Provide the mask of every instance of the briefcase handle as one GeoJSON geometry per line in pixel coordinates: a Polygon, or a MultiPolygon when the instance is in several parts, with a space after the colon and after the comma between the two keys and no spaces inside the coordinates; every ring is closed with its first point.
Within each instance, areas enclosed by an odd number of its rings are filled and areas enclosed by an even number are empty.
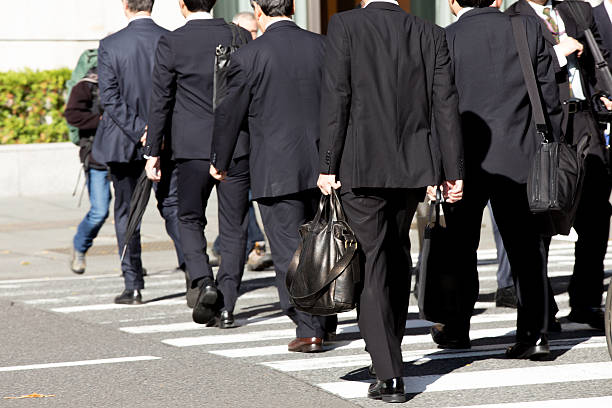
{"type": "Polygon", "coordinates": [[[332,191],[330,195],[321,195],[321,196],[317,213],[315,217],[314,222],[316,224],[320,223],[321,219],[326,220],[328,224],[337,221],[346,221],[342,209],[341,205],[340,200],[335,189],[332,188],[332,191]]]}
{"type": "Polygon", "coordinates": [[[435,225],[439,225],[440,221],[441,205],[443,201],[442,194],[442,192],[439,186],[436,186],[436,200],[431,202],[431,204],[429,210],[428,219],[430,223],[435,210],[435,225]]]}

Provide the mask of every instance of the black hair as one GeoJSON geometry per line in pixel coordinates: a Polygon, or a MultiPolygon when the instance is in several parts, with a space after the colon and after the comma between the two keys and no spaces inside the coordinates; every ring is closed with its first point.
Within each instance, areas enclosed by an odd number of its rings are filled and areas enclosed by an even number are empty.
{"type": "Polygon", "coordinates": [[[188,10],[192,12],[196,12],[201,11],[210,12],[214,6],[217,0],[183,0],[188,10]]]}
{"type": "Polygon", "coordinates": [[[153,7],[154,1],[156,0],[127,0],[127,4],[129,9],[133,12],[138,12],[142,11],[151,12],[153,7]]]}
{"type": "Polygon", "coordinates": [[[293,13],[294,0],[253,0],[253,3],[257,3],[260,7],[266,16],[271,17],[291,16],[293,13]]]}
{"type": "Polygon", "coordinates": [[[493,4],[494,0],[457,0],[458,4],[462,7],[467,7],[482,8],[491,6],[493,4]]]}

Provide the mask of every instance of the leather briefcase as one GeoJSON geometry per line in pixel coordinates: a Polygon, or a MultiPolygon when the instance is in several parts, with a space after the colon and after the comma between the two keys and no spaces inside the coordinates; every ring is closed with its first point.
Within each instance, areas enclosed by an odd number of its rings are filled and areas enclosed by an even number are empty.
{"type": "Polygon", "coordinates": [[[300,227],[301,241],[288,270],[286,281],[291,303],[299,310],[315,315],[331,315],[355,309],[358,299],[358,285],[361,280],[361,273],[358,252],[358,244],[353,232],[347,223],[338,196],[334,190],[331,195],[321,197],[318,210],[314,219],[300,227]]]}
{"type": "Polygon", "coordinates": [[[584,162],[589,141],[588,137],[583,138],[577,146],[571,146],[562,139],[560,142],[548,140],[548,131],[534,70],[530,57],[526,34],[522,19],[513,16],[512,20],[513,32],[518,52],[520,63],[532,108],[536,131],[534,136],[540,143],[539,147],[534,156],[527,181],[527,191],[529,204],[531,212],[535,214],[540,232],[546,235],[569,234],[572,227],[580,197],[582,186],[584,162]]]}

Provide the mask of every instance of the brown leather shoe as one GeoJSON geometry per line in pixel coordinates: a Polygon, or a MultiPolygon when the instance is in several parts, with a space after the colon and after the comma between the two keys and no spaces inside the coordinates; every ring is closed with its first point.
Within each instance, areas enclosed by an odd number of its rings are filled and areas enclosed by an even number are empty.
{"type": "Polygon", "coordinates": [[[311,338],[296,338],[288,344],[288,351],[295,352],[301,352],[306,353],[319,352],[323,351],[323,346],[322,348],[323,340],[317,337],[313,337],[311,338]]]}

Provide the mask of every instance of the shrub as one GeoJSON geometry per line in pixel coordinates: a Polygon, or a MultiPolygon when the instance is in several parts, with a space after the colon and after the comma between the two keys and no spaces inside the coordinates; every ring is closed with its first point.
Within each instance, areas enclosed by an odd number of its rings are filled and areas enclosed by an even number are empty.
{"type": "Polygon", "coordinates": [[[57,69],[59,70],[37,71],[28,70],[21,72],[8,72],[0,73],[0,144],[33,143],[63,142],[68,140],[68,130],[63,115],[65,100],[65,82],[70,79],[71,71],[67,69],[57,69]]]}

